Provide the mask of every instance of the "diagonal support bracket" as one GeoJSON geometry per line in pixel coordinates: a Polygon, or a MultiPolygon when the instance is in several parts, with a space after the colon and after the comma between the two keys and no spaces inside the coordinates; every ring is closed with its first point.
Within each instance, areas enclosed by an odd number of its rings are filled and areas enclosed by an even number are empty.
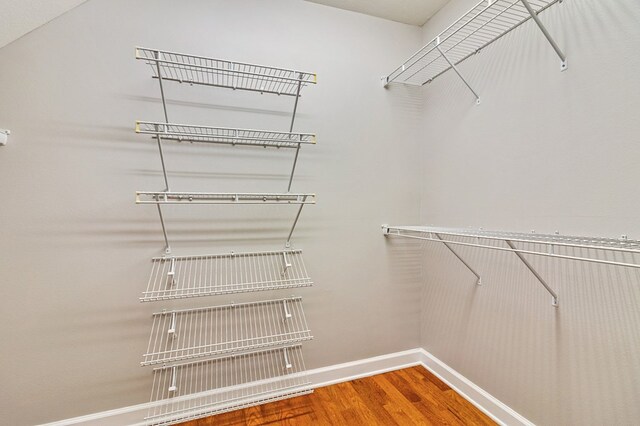
{"type": "Polygon", "coordinates": [[[473,89],[464,77],[460,72],[456,66],[445,54],[440,47],[440,37],[437,37],[436,42],[436,48],[440,54],[446,61],[450,66],[456,73],[476,98],[476,104],[480,104],[480,98],[476,91],[473,89]]]}
{"type": "Polygon", "coordinates": [[[435,237],[442,242],[449,251],[453,254],[468,268],[470,272],[475,275],[477,279],[476,283],[477,285],[481,285],[482,284],[481,280],[481,276],[458,254],[438,233],[434,233],[435,237]]]}
{"type": "Polygon", "coordinates": [[[552,296],[552,304],[554,307],[558,307],[558,296],[556,293],[537,272],[535,269],[524,257],[517,249],[513,242],[509,240],[505,240],[506,243],[530,271],[540,282],[544,287],[552,296]]]}
{"type": "Polygon", "coordinates": [[[529,3],[529,0],[520,0],[531,16],[556,53],[561,61],[561,71],[565,71],[567,68],[567,60],[566,56],[557,44],[537,15],[529,3]]]}

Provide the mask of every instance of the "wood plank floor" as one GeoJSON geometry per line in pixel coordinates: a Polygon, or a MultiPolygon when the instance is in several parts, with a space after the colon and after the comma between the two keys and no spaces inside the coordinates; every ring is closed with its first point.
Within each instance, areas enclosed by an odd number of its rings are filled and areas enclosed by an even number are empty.
{"type": "Polygon", "coordinates": [[[496,425],[492,420],[423,367],[419,366],[316,389],[312,394],[183,423],[182,426],[298,425],[455,425],[496,425]]]}

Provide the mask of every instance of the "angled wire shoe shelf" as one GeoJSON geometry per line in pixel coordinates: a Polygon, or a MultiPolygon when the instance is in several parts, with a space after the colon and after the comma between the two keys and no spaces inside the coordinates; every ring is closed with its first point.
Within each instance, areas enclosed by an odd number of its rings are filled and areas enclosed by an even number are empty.
{"type": "Polygon", "coordinates": [[[308,133],[296,133],[234,128],[215,127],[144,121],[136,121],[136,132],[140,134],[149,134],[155,139],[160,138],[179,142],[204,143],[249,146],[284,148],[297,148],[302,144],[316,144],[316,135],[308,133]]]}
{"type": "Polygon", "coordinates": [[[452,246],[462,246],[475,247],[501,251],[513,252],[531,272],[552,297],[552,305],[558,307],[558,297],[557,293],[534,268],[524,255],[541,256],[625,267],[640,268],[640,263],[633,261],[622,261],[596,258],[595,254],[609,252],[633,255],[640,254],[640,241],[627,239],[625,235],[618,239],[595,237],[570,236],[555,234],[522,233],[478,230],[419,226],[396,226],[382,225],[384,236],[408,238],[430,241],[444,244],[450,252],[458,258],[476,278],[476,283],[481,284],[481,277],[452,246]],[[582,250],[579,254],[568,254],[567,248],[582,250]],[[495,241],[504,242],[505,246],[489,245],[489,241],[495,241]],[[517,244],[526,248],[518,248],[517,244]],[[587,254],[581,253],[587,250],[587,254]]]}
{"type": "Polygon", "coordinates": [[[199,418],[310,393],[312,390],[305,374],[305,368],[300,345],[296,345],[203,361],[159,367],[154,370],[154,375],[150,406],[145,422],[149,425],[168,425],[199,418]]]}
{"type": "MultiPolygon", "coordinates": [[[[149,282],[139,301],[145,302],[306,287],[313,285],[302,258],[302,250],[290,250],[291,239],[304,205],[315,204],[315,193],[292,193],[291,188],[301,146],[316,144],[316,135],[311,133],[294,133],[293,128],[302,88],[316,83],[316,74],[137,47],[135,57],[152,67],[152,77],[158,80],[165,121],[136,121],[136,132],[156,140],[160,157],[165,187],[164,191],[136,192],[136,204],[156,204],[165,241],[165,256],[153,258],[149,282]],[[297,213],[289,231],[284,250],[183,256],[172,256],[162,206],[173,205],[214,204],[249,204],[298,205],[297,213]],[[286,192],[252,193],[171,191],[163,149],[163,141],[271,148],[290,148],[296,150],[286,192]],[[171,123],[168,116],[164,81],[234,89],[295,97],[288,132],[171,123]]],[[[149,413],[145,420],[150,425],[171,424],[313,392],[306,376],[300,343],[312,339],[299,296],[282,299],[181,310],[165,310],[154,314],[148,346],[141,365],[156,365],[149,413]],[[202,361],[175,364],[198,358],[202,361]]]]}
{"type": "Polygon", "coordinates": [[[313,339],[307,323],[300,296],[283,299],[183,310],[174,310],[155,313],[147,351],[144,355],[142,365],[162,364],[210,356],[214,356],[287,344],[293,344],[313,339]]]}
{"type": "Polygon", "coordinates": [[[171,257],[157,257],[152,260],[152,267],[147,287],[140,300],[144,302],[249,292],[307,287],[313,285],[308,273],[302,257],[302,250],[283,250],[281,251],[238,253],[208,255],[171,257]]]}
{"type": "Polygon", "coordinates": [[[532,18],[561,60],[560,68],[563,72],[567,67],[567,58],[539,18],[538,14],[561,0],[481,0],[465,14],[455,21],[383,79],[384,87],[394,82],[422,87],[452,68],[476,98],[476,102],[480,104],[480,97],[458,69],[457,65],[532,18]]]}

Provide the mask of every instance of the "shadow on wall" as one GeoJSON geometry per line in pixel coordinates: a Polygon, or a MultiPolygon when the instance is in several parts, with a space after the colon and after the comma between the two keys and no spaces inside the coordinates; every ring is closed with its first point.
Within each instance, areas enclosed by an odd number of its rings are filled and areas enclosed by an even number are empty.
{"type": "MultiPolygon", "coordinates": [[[[640,269],[536,256],[525,256],[551,287],[559,293],[560,307],[551,306],[551,297],[514,253],[466,247],[455,249],[482,277],[482,286],[475,285],[475,277],[444,245],[432,243],[425,246],[424,263],[424,285],[422,299],[422,342],[424,347],[499,399],[505,401],[515,410],[532,402],[553,412],[558,424],[623,424],[630,411],[638,411],[636,402],[640,393],[636,378],[640,376],[640,320],[640,269]],[[621,413],[621,423],[611,419],[600,421],[604,413],[621,413]]],[[[577,248],[563,248],[561,254],[627,262],[640,262],[640,257],[631,254],[606,252],[577,248]]],[[[523,249],[541,249],[533,244],[521,244],[523,249]]],[[[537,423],[531,413],[520,413],[537,423]]],[[[504,243],[497,241],[490,243],[506,248],[504,243]]]]}

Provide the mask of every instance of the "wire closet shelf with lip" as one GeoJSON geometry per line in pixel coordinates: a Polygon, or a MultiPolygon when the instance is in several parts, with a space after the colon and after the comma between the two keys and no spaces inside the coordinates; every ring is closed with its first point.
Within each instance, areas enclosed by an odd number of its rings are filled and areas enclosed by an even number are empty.
{"type": "Polygon", "coordinates": [[[640,241],[628,239],[625,235],[617,239],[611,238],[576,236],[554,234],[525,233],[502,231],[489,231],[481,229],[451,228],[424,226],[400,226],[382,225],[383,235],[390,238],[407,238],[443,244],[475,277],[476,284],[482,284],[481,275],[465,259],[456,247],[473,247],[514,253],[517,257],[552,297],[552,305],[556,307],[560,304],[557,292],[527,259],[532,256],[538,256],[623,267],[640,268],[640,262],[637,257],[640,253],[640,241]]]}
{"type": "Polygon", "coordinates": [[[567,70],[567,57],[538,16],[542,12],[563,0],[481,0],[390,73],[382,78],[385,87],[391,84],[402,84],[414,86],[423,86],[450,70],[454,71],[476,98],[476,103],[480,104],[480,96],[469,81],[459,69],[458,65],[531,19],[533,20],[553,49],[560,60],[560,71],[567,70]]]}

